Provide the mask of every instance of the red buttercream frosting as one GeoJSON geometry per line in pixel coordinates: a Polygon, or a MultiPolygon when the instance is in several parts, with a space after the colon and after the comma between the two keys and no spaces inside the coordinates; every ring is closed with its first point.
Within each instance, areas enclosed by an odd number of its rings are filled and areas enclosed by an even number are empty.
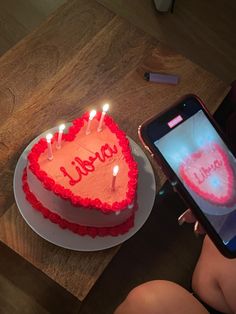
{"type": "Polygon", "coordinates": [[[231,206],[234,199],[234,178],[233,171],[227,156],[221,146],[216,143],[211,143],[211,144],[193,153],[184,160],[179,169],[180,175],[189,187],[200,196],[209,201],[217,205],[231,206]]]}
{"type": "Polygon", "coordinates": [[[44,217],[44,218],[48,219],[53,223],[57,224],[63,229],[67,229],[81,236],[88,235],[92,237],[101,236],[101,237],[108,236],[117,236],[126,233],[129,229],[133,227],[134,223],[134,216],[137,209],[137,203],[134,204],[134,209],[133,213],[124,223],[111,227],[95,227],[85,226],[75,223],[70,222],[60,216],[44,206],[42,204],[34,195],[30,190],[27,181],[27,173],[25,167],[23,174],[22,180],[23,184],[23,189],[25,193],[27,199],[34,209],[40,212],[44,217]]]}
{"type": "MultiPolygon", "coordinates": [[[[117,175],[117,183],[122,178],[123,180],[113,194],[109,192],[110,186],[107,185],[107,195],[114,198],[113,202],[105,199],[103,190],[100,197],[93,198],[88,196],[82,196],[83,192],[76,193],[77,186],[70,185],[70,178],[65,176],[62,169],[69,168],[68,173],[73,173],[73,176],[78,179],[78,172],[75,167],[80,165],[73,165],[68,163],[75,162],[74,158],[81,158],[81,155],[88,155],[83,159],[84,163],[95,157],[94,151],[90,155],[86,153],[89,149],[89,144],[79,156],[72,156],[69,160],[66,167],[64,159],[66,155],[63,151],[64,146],[70,142],[80,142],[80,132],[85,133],[88,116],[88,112],[83,116],[73,121],[73,125],[69,129],[67,134],[63,134],[62,141],[62,149],[57,151],[54,149],[54,159],[48,162],[47,155],[47,143],[45,139],[40,139],[38,143],[34,145],[28,156],[29,168],[43,184],[47,189],[52,191],[62,198],[70,200],[73,205],[81,206],[91,208],[96,208],[105,212],[112,212],[122,210],[134,201],[136,193],[138,172],[137,164],[131,153],[128,140],[124,132],[119,129],[117,125],[110,116],[106,115],[104,121],[104,130],[99,133],[95,131],[98,124],[99,116],[93,121],[91,134],[82,137],[83,145],[93,140],[93,136],[100,137],[102,145],[98,146],[95,153],[101,153],[101,147],[107,146],[114,150],[118,148],[121,158],[119,162],[120,172],[122,176],[117,175]],[[63,185],[57,182],[54,176],[55,164],[58,164],[57,175],[60,168],[61,177],[59,181],[63,181],[63,185]],[[108,134],[108,141],[112,135],[112,142],[117,144],[112,144],[104,142],[104,134],[108,134]],[[75,140],[78,135],[78,141],[75,140]],[[52,174],[48,174],[51,170],[52,174]],[[124,175],[126,171],[127,177],[124,175]]],[[[106,169],[101,174],[101,182],[100,187],[96,179],[96,189],[103,186],[104,175],[109,176],[110,182],[112,178],[112,163],[108,169],[109,156],[107,158],[108,163],[104,163],[106,169]]],[[[89,182],[89,175],[83,175],[80,180],[85,191],[91,194],[93,182],[89,182]]],[[[58,133],[55,133],[52,140],[52,145],[55,149],[58,135],[58,133]]],[[[96,162],[102,162],[97,158],[96,162]]],[[[117,164],[117,159],[113,165],[117,164]]],[[[71,145],[68,151],[71,151],[71,145]]]]}
{"type": "MultiPolygon", "coordinates": [[[[57,150],[56,145],[58,133],[55,133],[52,139],[53,160],[49,161],[47,157],[47,144],[46,139],[42,138],[34,145],[28,156],[28,169],[33,173],[46,189],[52,192],[61,199],[70,201],[73,206],[83,208],[94,209],[107,214],[124,211],[129,205],[136,208],[136,194],[138,175],[138,171],[137,164],[133,157],[129,146],[129,142],[124,132],[119,129],[117,125],[110,116],[106,115],[103,124],[103,130],[97,133],[97,128],[101,113],[98,113],[91,123],[91,130],[90,134],[86,135],[86,130],[88,122],[89,114],[87,113],[80,118],[74,120],[67,133],[63,134],[62,138],[61,149],[57,150]],[[111,190],[112,174],[112,170],[115,165],[119,165],[120,170],[117,176],[116,181],[115,190],[111,190]]],[[[42,204],[30,190],[27,180],[27,173],[25,170],[23,178],[23,187],[27,199],[35,209],[41,212],[44,217],[59,225],[81,235],[86,234],[93,236],[117,235],[128,231],[133,224],[134,220],[134,212],[124,223],[110,227],[89,227],[68,221],[42,204]]]]}

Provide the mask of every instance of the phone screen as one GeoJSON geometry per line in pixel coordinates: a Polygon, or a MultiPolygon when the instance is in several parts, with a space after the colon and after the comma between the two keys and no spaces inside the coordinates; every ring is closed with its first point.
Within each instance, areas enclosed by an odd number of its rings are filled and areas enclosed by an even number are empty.
{"type": "Polygon", "coordinates": [[[167,122],[169,130],[166,134],[153,141],[154,144],[158,149],[166,161],[171,167],[180,180],[192,197],[224,243],[230,251],[236,251],[236,159],[230,151],[201,108],[187,119],[183,118],[181,114],[167,122]]]}

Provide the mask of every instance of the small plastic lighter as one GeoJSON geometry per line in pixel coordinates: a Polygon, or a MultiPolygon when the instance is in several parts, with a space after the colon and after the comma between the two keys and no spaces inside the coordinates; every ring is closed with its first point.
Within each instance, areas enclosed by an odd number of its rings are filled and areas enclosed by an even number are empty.
{"type": "Polygon", "coordinates": [[[148,81],[153,82],[165,84],[170,84],[174,85],[178,84],[179,80],[179,76],[170,74],[164,74],[152,72],[145,72],[144,75],[144,79],[148,81]]]}

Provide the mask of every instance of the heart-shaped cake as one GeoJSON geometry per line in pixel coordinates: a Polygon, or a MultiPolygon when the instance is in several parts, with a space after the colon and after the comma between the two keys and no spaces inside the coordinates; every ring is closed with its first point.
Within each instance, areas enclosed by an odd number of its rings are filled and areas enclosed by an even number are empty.
{"type": "Polygon", "coordinates": [[[222,148],[217,143],[211,143],[187,157],[180,166],[179,171],[181,177],[187,186],[195,192],[201,197],[206,200],[217,205],[230,206],[234,196],[234,174],[229,162],[228,157],[222,148]]]}
{"type": "Polygon", "coordinates": [[[74,120],[67,133],[62,135],[61,149],[57,149],[58,132],[53,135],[52,142],[53,160],[48,160],[48,145],[45,138],[40,139],[32,148],[28,156],[28,163],[23,176],[23,188],[27,199],[35,209],[41,212],[44,216],[61,227],[66,228],[81,235],[100,236],[110,235],[115,236],[127,232],[133,225],[136,206],[136,195],[138,172],[137,164],[132,155],[127,137],[118,127],[110,116],[106,115],[103,122],[103,127],[101,131],[97,131],[101,114],[100,112],[92,121],[89,134],[86,133],[90,115],[86,114],[80,118],[74,120]],[[119,165],[119,172],[115,181],[115,186],[112,187],[113,167],[119,165]]]}

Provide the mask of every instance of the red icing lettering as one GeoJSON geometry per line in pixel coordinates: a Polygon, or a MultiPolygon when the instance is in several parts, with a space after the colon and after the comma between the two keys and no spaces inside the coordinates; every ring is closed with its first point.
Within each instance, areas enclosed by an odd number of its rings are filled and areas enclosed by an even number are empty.
{"type": "Polygon", "coordinates": [[[75,168],[78,174],[78,176],[76,179],[72,177],[64,167],[60,167],[60,171],[64,174],[63,175],[69,178],[69,183],[70,185],[74,185],[82,180],[82,176],[87,176],[91,171],[92,173],[95,169],[94,163],[97,159],[98,160],[102,162],[105,162],[105,160],[110,158],[118,152],[116,145],[112,147],[109,146],[109,144],[104,144],[106,145],[101,146],[101,151],[94,154],[94,156],[89,156],[88,160],[83,160],[79,157],[75,157],[73,161],[71,163],[75,168]]]}
{"type": "Polygon", "coordinates": [[[201,197],[206,200],[218,205],[232,206],[229,204],[233,199],[235,188],[234,182],[235,180],[235,176],[230,164],[228,157],[228,155],[221,146],[216,143],[209,143],[197,151],[189,155],[179,167],[179,172],[180,176],[188,187],[189,187],[201,197]]]}
{"type": "Polygon", "coordinates": [[[199,172],[194,172],[193,174],[195,178],[196,179],[198,184],[202,184],[209,176],[223,165],[223,162],[220,160],[215,159],[210,165],[206,167],[199,167],[201,168],[197,171],[199,172]]]}

